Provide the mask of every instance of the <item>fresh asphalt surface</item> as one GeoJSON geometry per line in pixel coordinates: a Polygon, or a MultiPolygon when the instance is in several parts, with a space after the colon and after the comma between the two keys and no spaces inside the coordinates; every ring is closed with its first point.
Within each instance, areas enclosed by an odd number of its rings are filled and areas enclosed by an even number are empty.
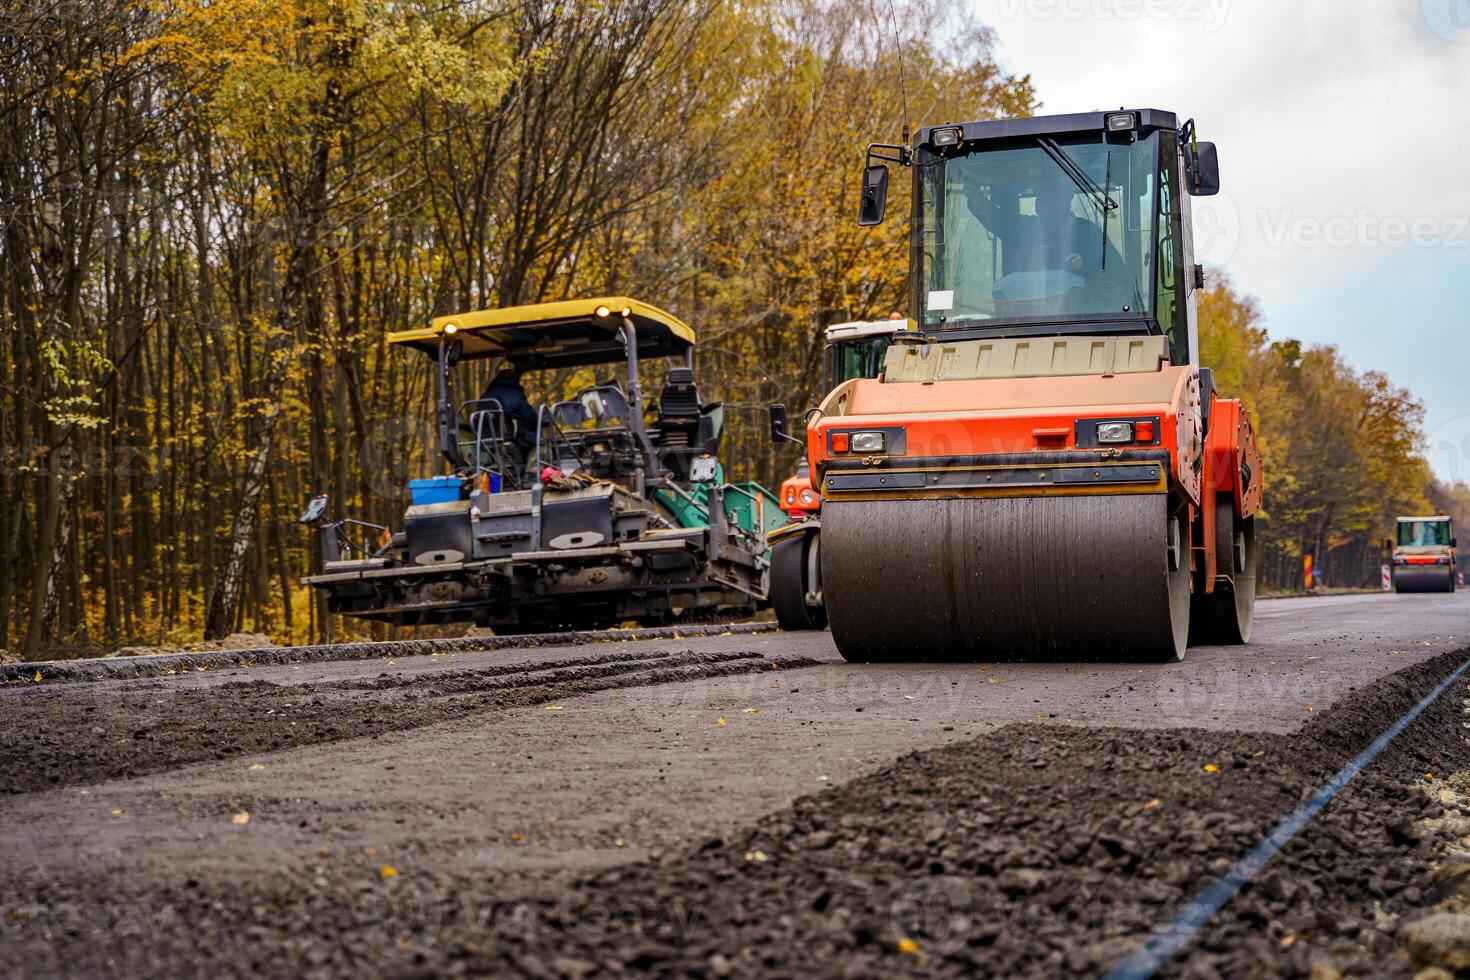
{"type": "MultiPolygon", "coordinates": [[[[1106,664],[871,665],[843,663],[827,633],[742,635],[231,669],[140,680],[57,685],[59,696],[89,699],[96,732],[108,732],[109,699],[146,691],[160,704],[260,681],[324,698],[351,681],[412,681],[404,690],[432,687],[437,676],[524,660],[545,667],[605,653],[744,652],[770,662],[753,672],[610,689],[389,732],[181,766],[137,778],[84,783],[0,797],[0,866],[7,876],[36,880],[116,880],[134,890],[187,877],[214,887],[286,871],[306,874],[327,855],[363,866],[483,874],[510,897],[530,885],[674,851],[751,823],[802,796],[874,771],[909,751],[939,746],[1016,722],[1132,728],[1198,728],[1288,735],[1357,687],[1470,642],[1470,594],[1442,595],[1349,595],[1261,602],[1253,644],[1243,648],[1193,647],[1184,662],[1169,666],[1106,664]],[[795,657],[817,662],[810,667],[788,666],[795,657]]],[[[0,705],[39,696],[47,685],[0,690],[0,705]]],[[[397,699],[383,710],[416,711],[415,701],[397,699]]],[[[293,724],[273,709],[259,724],[293,724]]]]}

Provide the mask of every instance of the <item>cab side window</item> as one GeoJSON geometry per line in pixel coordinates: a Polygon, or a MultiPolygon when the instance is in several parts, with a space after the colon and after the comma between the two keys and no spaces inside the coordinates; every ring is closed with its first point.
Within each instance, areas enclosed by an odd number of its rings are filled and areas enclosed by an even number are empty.
{"type": "Polygon", "coordinates": [[[1159,324],[1169,340],[1171,362],[1177,365],[1188,361],[1187,325],[1185,321],[1184,277],[1180,268],[1179,249],[1180,206],[1178,196],[1178,153],[1173,140],[1161,141],[1160,194],[1157,259],[1158,278],[1157,289],[1157,315],[1159,324]]]}

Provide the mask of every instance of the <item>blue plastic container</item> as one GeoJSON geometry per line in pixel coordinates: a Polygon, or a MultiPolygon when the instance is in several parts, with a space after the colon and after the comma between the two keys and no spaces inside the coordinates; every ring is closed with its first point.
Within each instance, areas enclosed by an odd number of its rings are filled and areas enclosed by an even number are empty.
{"type": "Polygon", "coordinates": [[[463,482],[460,478],[452,476],[438,476],[429,478],[409,480],[409,486],[412,505],[417,506],[457,501],[463,499],[463,482]]]}

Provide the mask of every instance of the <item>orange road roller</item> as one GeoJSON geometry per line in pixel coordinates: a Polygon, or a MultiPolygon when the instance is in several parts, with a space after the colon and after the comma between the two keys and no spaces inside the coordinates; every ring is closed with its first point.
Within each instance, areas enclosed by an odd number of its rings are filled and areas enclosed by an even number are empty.
{"type": "Polygon", "coordinates": [[[890,163],[911,173],[911,333],[894,337],[880,376],[839,384],[808,418],[808,457],[823,501],[821,567],[825,602],[835,643],[848,660],[1177,660],[1189,643],[1242,644],[1250,638],[1255,592],[1254,516],[1262,505],[1262,468],[1248,414],[1239,401],[1218,395],[1211,369],[1199,365],[1195,294],[1205,279],[1192,254],[1190,198],[1219,192],[1217,151],[1171,112],[1141,109],[929,126],[903,144],[871,144],[863,176],[860,224],[884,220],[890,163]]]}

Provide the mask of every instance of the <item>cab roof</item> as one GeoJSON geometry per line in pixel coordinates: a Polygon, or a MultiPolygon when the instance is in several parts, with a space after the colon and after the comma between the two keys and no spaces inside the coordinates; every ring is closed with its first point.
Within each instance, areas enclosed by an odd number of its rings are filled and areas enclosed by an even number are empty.
{"type": "Polygon", "coordinates": [[[1134,131],[1146,136],[1151,131],[1178,129],[1177,117],[1173,112],[1148,108],[1010,118],[924,126],[918,130],[912,143],[916,147],[932,147],[933,130],[959,128],[961,132],[960,142],[967,144],[982,142],[1067,136],[1088,133],[1101,134],[1106,131],[1107,116],[1132,113],[1135,120],[1134,131]]]}
{"type": "Polygon", "coordinates": [[[828,325],[825,332],[826,339],[830,342],[844,339],[907,332],[913,328],[911,320],[897,320],[852,321],[828,325]]]}
{"type": "Polygon", "coordinates": [[[667,311],[628,297],[609,296],[527,305],[454,314],[434,318],[428,327],[389,333],[388,342],[413,347],[436,359],[443,339],[448,335],[463,343],[462,360],[502,356],[525,368],[580,366],[624,361],[626,357],[621,332],[624,316],[633,323],[639,358],[655,358],[685,354],[695,343],[694,330],[667,311]]]}

